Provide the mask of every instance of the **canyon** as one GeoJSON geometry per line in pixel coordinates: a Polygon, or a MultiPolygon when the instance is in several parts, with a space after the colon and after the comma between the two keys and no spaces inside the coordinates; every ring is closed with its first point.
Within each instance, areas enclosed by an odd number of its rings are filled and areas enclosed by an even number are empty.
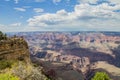
{"type": "MultiPolygon", "coordinates": [[[[81,80],[83,79],[90,80],[93,76],[94,72],[98,71],[98,70],[107,72],[111,77],[114,80],[119,80],[120,78],[120,64],[119,60],[120,54],[120,33],[118,32],[20,32],[18,33],[14,33],[19,37],[23,37],[27,42],[29,47],[31,60],[36,63],[42,66],[43,66],[44,70],[45,73],[52,78],[66,80],[79,80],[81,77],[81,80]],[[68,73],[72,77],[66,77],[68,73]],[[64,75],[60,74],[63,73],[64,75]],[[77,75],[72,75],[75,74],[77,75]]],[[[9,36],[13,36],[13,34],[8,34],[9,36]]]]}

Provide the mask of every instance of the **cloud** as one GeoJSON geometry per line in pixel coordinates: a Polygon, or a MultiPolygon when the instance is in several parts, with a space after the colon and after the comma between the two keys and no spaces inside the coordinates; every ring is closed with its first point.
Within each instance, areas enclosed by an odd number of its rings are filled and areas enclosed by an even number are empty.
{"type": "Polygon", "coordinates": [[[96,4],[98,2],[103,2],[101,3],[105,2],[109,2],[115,4],[120,4],[120,1],[118,0],[76,0],[80,3],[92,3],[96,4]]]}
{"type": "Polygon", "coordinates": [[[35,11],[33,12],[40,13],[44,12],[44,9],[40,8],[34,8],[33,10],[35,11]]]}
{"type": "Polygon", "coordinates": [[[0,23],[0,28],[2,28],[6,26],[2,24],[1,25],[0,23]]]}
{"type": "Polygon", "coordinates": [[[8,25],[13,27],[17,27],[21,26],[21,23],[20,22],[16,23],[15,23],[8,25]]]}
{"type": "Polygon", "coordinates": [[[46,0],[44,0],[35,0],[35,2],[42,2],[46,0]]]}
{"type": "Polygon", "coordinates": [[[61,2],[61,0],[53,0],[53,4],[54,2],[55,4],[61,2]]]}
{"type": "Polygon", "coordinates": [[[67,13],[65,10],[61,10],[59,11],[55,14],[52,14],[48,13],[44,15],[40,16],[34,16],[34,18],[30,18],[29,21],[28,19],[29,25],[33,26],[37,25],[35,26],[42,26],[53,25],[65,20],[65,18],[68,19],[66,18],[68,14],[67,13]]]}
{"type": "Polygon", "coordinates": [[[17,8],[13,8],[18,11],[25,12],[27,10],[25,8],[21,8],[15,7],[17,8]]]}
{"type": "Polygon", "coordinates": [[[31,8],[33,6],[23,6],[23,8],[28,9],[26,8],[31,8]]]}
{"type": "Polygon", "coordinates": [[[99,0],[78,0],[79,3],[95,3],[99,0]]]}
{"type": "Polygon", "coordinates": [[[17,5],[19,2],[19,0],[14,0],[17,5]]]}
{"type": "Polygon", "coordinates": [[[6,30],[5,26],[6,28],[6,26],[2,24],[0,24],[0,31],[5,32],[6,30]]]}
{"type": "Polygon", "coordinates": [[[24,31],[22,30],[26,27],[21,24],[23,23],[17,22],[16,23],[8,24],[9,25],[1,24],[0,25],[0,30],[3,32],[13,32],[24,31]]]}
{"type": "Polygon", "coordinates": [[[4,0],[7,1],[11,1],[9,0],[4,0]]]}
{"type": "Polygon", "coordinates": [[[115,4],[120,4],[120,1],[118,0],[108,0],[111,2],[115,4]]]}
{"type": "MultiPolygon", "coordinates": [[[[13,0],[15,4],[18,4],[19,2],[19,0],[13,0]]],[[[11,0],[4,0],[7,1],[13,1],[11,0]]]]}
{"type": "Polygon", "coordinates": [[[63,9],[58,11],[55,13],[48,13],[36,16],[34,16],[31,18],[30,18],[27,20],[29,28],[30,27],[39,27],[41,29],[45,29],[60,30],[64,30],[62,29],[69,30],[112,30],[112,29],[116,30],[120,29],[119,27],[120,25],[119,21],[120,19],[119,13],[118,12],[114,12],[115,10],[119,10],[120,9],[120,5],[118,5],[112,6],[108,4],[110,3],[105,3],[98,5],[91,5],[87,3],[84,3],[77,5],[74,7],[74,11],[70,12],[67,12],[67,11],[63,9]]]}

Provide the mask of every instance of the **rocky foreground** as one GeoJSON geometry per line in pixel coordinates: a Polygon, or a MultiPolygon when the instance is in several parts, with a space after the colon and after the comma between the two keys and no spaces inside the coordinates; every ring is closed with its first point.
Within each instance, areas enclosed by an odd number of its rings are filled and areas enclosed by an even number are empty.
{"type": "Polygon", "coordinates": [[[39,65],[39,67],[35,67],[33,63],[31,63],[30,58],[30,56],[28,55],[30,55],[28,46],[26,42],[23,38],[9,38],[1,40],[0,41],[0,80],[50,80],[42,73],[42,69],[39,65]]]}

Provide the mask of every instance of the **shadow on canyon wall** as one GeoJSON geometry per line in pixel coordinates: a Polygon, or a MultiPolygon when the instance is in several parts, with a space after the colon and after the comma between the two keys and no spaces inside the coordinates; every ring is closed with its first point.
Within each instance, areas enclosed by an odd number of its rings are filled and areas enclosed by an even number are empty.
{"type": "Polygon", "coordinates": [[[120,44],[118,47],[111,51],[113,51],[113,52],[116,57],[114,59],[113,64],[118,67],[120,67],[120,44]]]}
{"type": "Polygon", "coordinates": [[[99,61],[106,61],[110,64],[117,66],[115,67],[120,67],[120,46],[118,46],[118,47],[112,50],[112,51],[115,56],[115,57],[114,59],[111,55],[101,52],[92,51],[88,49],[84,48],[79,48],[67,49],[63,49],[65,52],[62,54],[69,54],[74,55],[80,57],[88,57],[89,58],[91,63],[99,61]]]}

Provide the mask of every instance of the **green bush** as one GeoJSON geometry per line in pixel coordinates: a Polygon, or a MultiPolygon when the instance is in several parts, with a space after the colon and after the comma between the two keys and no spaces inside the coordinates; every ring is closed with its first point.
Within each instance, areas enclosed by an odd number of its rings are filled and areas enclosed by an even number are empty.
{"type": "Polygon", "coordinates": [[[7,68],[11,68],[11,67],[14,62],[11,60],[0,60],[0,70],[7,68]]]}
{"type": "Polygon", "coordinates": [[[94,80],[111,80],[108,75],[104,72],[97,72],[93,78],[91,79],[94,80]]]}
{"type": "Polygon", "coordinates": [[[6,40],[7,39],[7,35],[5,34],[3,34],[0,30],[0,40],[6,40]]]}
{"type": "Polygon", "coordinates": [[[0,74],[0,80],[20,80],[19,77],[12,75],[13,74],[3,73],[5,74],[0,74]]]}

